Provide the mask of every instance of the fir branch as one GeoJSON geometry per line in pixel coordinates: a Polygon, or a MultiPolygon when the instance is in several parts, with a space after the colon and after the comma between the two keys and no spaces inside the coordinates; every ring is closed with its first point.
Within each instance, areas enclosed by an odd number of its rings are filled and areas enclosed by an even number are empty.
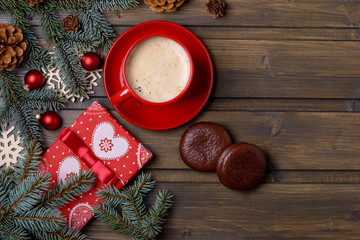
{"type": "MultiPolygon", "coordinates": [[[[28,146],[23,154],[23,158],[14,169],[4,166],[0,168],[0,239],[34,239],[34,237],[46,240],[50,239],[59,240],[71,239],[82,240],[87,236],[67,227],[65,218],[61,216],[61,212],[55,204],[59,198],[47,202],[47,207],[41,207],[42,201],[45,194],[50,197],[62,191],[57,191],[53,192],[49,187],[51,183],[49,174],[41,173],[36,173],[40,163],[39,158],[41,155],[39,143],[35,142],[28,146]]],[[[75,176],[69,183],[73,186],[71,192],[74,194],[81,194],[94,184],[94,172],[79,173],[88,180],[80,180],[75,176]]],[[[69,185],[65,184],[64,189],[69,185]]]]}
{"type": "Polygon", "coordinates": [[[5,239],[12,240],[18,240],[31,239],[26,236],[26,231],[22,229],[12,226],[4,226],[0,225],[0,239],[7,240],[5,239]]]}
{"type": "Polygon", "coordinates": [[[28,141],[36,139],[41,141],[41,132],[35,117],[30,110],[23,105],[22,104],[23,98],[24,100],[25,90],[19,82],[18,78],[12,73],[4,71],[0,71],[0,97],[3,98],[4,103],[9,112],[11,112],[11,116],[18,131],[19,135],[23,141],[28,141]]]}
{"type": "MultiPolygon", "coordinates": [[[[5,130],[7,125],[11,118],[10,104],[5,104],[1,106],[0,107],[0,130],[3,131],[5,130]]],[[[0,94],[1,96],[1,92],[0,94]]]]}
{"type": "Polygon", "coordinates": [[[44,239],[61,240],[82,240],[86,239],[86,235],[82,234],[83,233],[78,232],[73,229],[66,226],[64,227],[63,227],[61,231],[53,232],[49,231],[43,232],[36,231],[33,235],[40,239],[44,239]]]}
{"type": "Polygon", "coordinates": [[[120,205],[122,209],[123,213],[123,215],[127,217],[130,221],[134,222],[138,222],[141,227],[143,224],[143,216],[145,216],[145,211],[146,207],[142,196],[135,194],[137,193],[137,189],[133,188],[128,188],[124,189],[124,192],[127,197],[127,201],[125,201],[120,205]]]}
{"type": "Polygon", "coordinates": [[[105,11],[122,11],[128,9],[130,9],[136,7],[139,3],[135,0],[96,0],[91,2],[92,6],[96,9],[102,12],[105,11]]]}
{"type": "Polygon", "coordinates": [[[43,231],[61,231],[60,224],[66,224],[66,220],[61,215],[58,210],[50,209],[44,209],[38,208],[20,215],[12,215],[8,216],[8,219],[13,220],[15,224],[29,231],[33,231],[35,229],[43,231]]]}
{"type": "Polygon", "coordinates": [[[88,82],[86,79],[85,73],[81,66],[79,62],[81,61],[75,57],[76,53],[71,49],[67,46],[60,44],[56,44],[54,52],[54,63],[57,68],[60,69],[59,73],[64,82],[66,86],[66,91],[69,91],[69,94],[73,94],[81,96],[88,99],[87,90],[88,82]]]}
{"type": "Polygon", "coordinates": [[[25,151],[23,151],[20,158],[19,158],[15,167],[16,171],[15,172],[15,180],[18,184],[28,177],[34,175],[38,172],[38,166],[39,168],[41,162],[40,160],[42,152],[41,146],[39,142],[35,141],[33,141],[25,145],[25,151]]]}
{"type": "Polygon", "coordinates": [[[22,214],[26,213],[27,211],[35,206],[41,198],[41,193],[48,189],[49,185],[49,180],[51,176],[50,174],[39,173],[38,175],[34,175],[30,176],[25,179],[10,192],[9,197],[9,203],[10,207],[9,209],[9,213],[16,212],[22,214]]]}
{"type": "Polygon", "coordinates": [[[23,33],[24,37],[28,41],[27,50],[27,55],[23,63],[25,65],[31,68],[34,68],[39,70],[49,64],[51,60],[50,56],[47,50],[41,48],[37,39],[30,29],[30,25],[26,17],[27,13],[25,10],[14,9],[10,15],[9,13],[10,19],[9,23],[21,29],[23,33]]]}
{"type": "Polygon", "coordinates": [[[142,234],[140,230],[136,228],[136,227],[131,221],[126,218],[126,216],[118,214],[114,209],[105,205],[104,204],[101,208],[100,204],[96,209],[95,216],[103,222],[107,223],[111,226],[109,227],[118,233],[130,236],[135,236],[138,238],[142,236],[142,234]]]}
{"type": "Polygon", "coordinates": [[[73,12],[76,13],[80,12],[91,7],[90,2],[89,0],[48,0],[50,4],[54,4],[56,9],[59,11],[73,12]]]}
{"type": "Polygon", "coordinates": [[[89,171],[83,172],[85,171],[80,171],[76,176],[71,178],[67,180],[65,184],[61,182],[59,187],[55,187],[44,196],[41,202],[40,207],[51,207],[49,208],[59,207],[63,206],[76,199],[76,197],[82,195],[93,187],[96,179],[94,172],[89,171]]]}
{"type": "Polygon", "coordinates": [[[83,12],[79,13],[79,18],[81,22],[85,27],[84,26],[84,31],[86,32],[91,36],[97,41],[101,43],[102,50],[109,49],[113,43],[111,39],[115,37],[115,33],[111,26],[105,19],[101,14],[101,13],[96,10],[92,8],[85,11],[81,11],[83,12]]]}
{"type": "MultiPolygon", "coordinates": [[[[111,185],[108,186],[106,186],[98,191],[97,194],[100,196],[100,200],[104,203],[112,207],[117,207],[122,204],[123,204],[124,201],[129,201],[128,193],[127,195],[126,192],[127,190],[120,191],[115,187],[111,185]]],[[[138,177],[137,181],[134,182],[134,185],[132,189],[136,191],[132,194],[136,197],[139,193],[142,196],[144,196],[153,189],[155,182],[156,181],[151,181],[151,174],[149,173],[143,174],[145,173],[141,173],[138,177]]]]}
{"type": "Polygon", "coordinates": [[[0,222],[3,217],[3,216],[6,212],[6,210],[9,206],[9,196],[10,192],[14,187],[14,181],[13,176],[14,172],[11,168],[7,168],[4,167],[0,168],[0,222]]]}
{"type": "Polygon", "coordinates": [[[24,97],[25,101],[25,106],[26,106],[31,109],[46,110],[59,111],[62,107],[63,109],[67,100],[67,99],[58,92],[56,90],[50,89],[34,89],[34,90],[27,92],[24,97]]]}
{"type": "Polygon", "coordinates": [[[138,176],[138,180],[134,182],[134,189],[136,189],[135,195],[139,194],[142,196],[144,196],[152,190],[155,184],[155,181],[151,181],[151,174],[149,173],[143,173],[138,176]]]}
{"type": "Polygon", "coordinates": [[[12,106],[11,109],[14,122],[14,124],[18,132],[19,137],[25,142],[29,142],[34,140],[38,141],[42,141],[41,131],[39,126],[39,122],[36,119],[32,111],[25,106],[20,106],[19,107],[20,103],[13,103],[17,106],[12,106]]]}
{"type": "Polygon", "coordinates": [[[99,220],[108,224],[115,231],[121,234],[130,236],[134,239],[144,239],[149,240],[155,239],[161,230],[161,227],[164,222],[169,209],[173,203],[172,198],[174,197],[166,190],[160,191],[152,208],[147,214],[143,197],[153,188],[154,182],[150,180],[152,175],[148,174],[141,174],[132,186],[128,186],[120,191],[113,187],[108,186],[98,191],[98,194],[101,198],[103,205],[98,205],[95,211],[95,215],[99,220]],[[115,210],[118,206],[121,210],[121,214],[115,210]]]}
{"type": "Polygon", "coordinates": [[[119,190],[114,186],[110,185],[105,185],[103,188],[98,190],[97,195],[101,196],[100,197],[101,202],[111,207],[115,208],[122,204],[123,202],[128,200],[127,196],[119,190]]]}
{"type": "Polygon", "coordinates": [[[17,77],[13,73],[5,71],[0,71],[0,97],[4,99],[5,104],[8,103],[12,103],[21,100],[25,92],[24,88],[19,84],[19,81],[17,77]]]}
{"type": "Polygon", "coordinates": [[[23,63],[26,66],[30,68],[39,70],[39,71],[43,68],[44,68],[51,63],[51,57],[48,51],[43,49],[38,45],[38,41],[31,31],[27,29],[23,29],[23,33],[25,37],[28,41],[28,46],[27,55],[23,63]]]}
{"type": "Polygon", "coordinates": [[[146,220],[146,224],[144,227],[145,232],[151,239],[155,239],[155,238],[161,231],[161,225],[165,222],[165,218],[168,214],[168,209],[172,206],[173,202],[172,197],[173,199],[173,195],[171,194],[166,190],[161,190],[163,191],[159,191],[159,193],[156,198],[155,202],[153,206],[149,211],[149,216],[147,216],[146,220]]]}
{"type": "MultiPolygon", "coordinates": [[[[9,23],[14,25],[22,30],[24,37],[28,42],[28,46],[23,64],[31,68],[40,70],[46,66],[51,62],[55,62],[55,66],[60,69],[60,76],[67,91],[77,97],[88,98],[88,81],[85,77],[85,72],[80,65],[79,54],[90,51],[95,51],[95,47],[100,47],[104,50],[110,48],[113,42],[112,40],[115,36],[114,31],[101,12],[104,11],[119,11],[135,7],[139,3],[135,0],[47,0],[33,6],[29,4],[24,0],[0,0],[0,11],[9,17],[9,23]],[[63,28],[61,21],[58,19],[59,11],[71,12],[78,13],[80,20],[82,29],[76,33],[67,33],[63,28]],[[56,49],[52,60],[48,50],[42,49],[35,35],[30,27],[28,16],[34,16],[38,18],[43,38],[49,47],[54,42],[56,49]]],[[[49,109],[56,109],[60,108],[59,99],[53,100],[53,96],[50,92],[46,93],[42,96],[35,96],[36,92],[28,94],[31,99],[27,101],[22,85],[9,80],[18,80],[9,73],[0,73],[0,96],[3,100],[3,105],[0,109],[0,125],[1,129],[9,120],[14,120],[14,124],[18,131],[22,141],[28,142],[32,140],[41,140],[40,127],[31,112],[32,109],[46,108],[49,109]],[[47,98],[44,95],[49,94],[47,98]]]]}
{"type": "Polygon", "coordinates": [[[64,36],[64,40],[69,47],[80,53],[95,51],[95,48],[101,45],[102,44],[96,40],[98,39],[96,39],[84,31],[80,30],[80,31],[75,33],[73,32],[68,34],[64,36]]]}
{"type": "Polygon", "coordinates": [[[48,45],[48,46],[53,42],[58,43],[56,44],[62,43],[62,39],[65,34],[66,36],[66,33],[62,26],[61,22],[57,19],[56,14],[55,16],[56,13],[52,7],[45,8],[39,8],[37,5],[37,12],[39,16],[40,14],[39,24],[42,30],[42,35],[45,39],[48,45]]]}

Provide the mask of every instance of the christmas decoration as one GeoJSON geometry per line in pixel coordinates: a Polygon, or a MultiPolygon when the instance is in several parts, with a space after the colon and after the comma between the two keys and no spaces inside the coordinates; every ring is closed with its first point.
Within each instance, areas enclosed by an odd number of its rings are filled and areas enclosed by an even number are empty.
{"type": "Polygon", "coordinates": [[[15,137],[16,133],[14,125],[10,127],[7,127],[0,135],[0,166],[4,165],[7,166],[11,166],[11,164],[15,165],[18,157],[19,157],[21,152],[24,149],[21,145],[20,139],[17,137],[15,137]]]}
{"type": "Polygon", "coordinates": [[[32,6],[34,6],[44,1],[42,0],[25,0],[26,2],[32,6]]]}
{"type": "Polygon", "coordinates": [[[43,85],[45,81],[45,77],[44,76],[40,71],[34,69],[27,72],[24,78],[25,84],[25,86],[29,89],[35,89],[39,88],[43,85]]]}
{"type": "MultiPolygon", "coordinates": [[[[61,94],[65,95],[66,98],[72,100],[70,101],[75,102],[77,98],[78,99],[83,102],[84,98],[77,95],[71,94],[67,91],[65,89],[65,85],[63,85],[61,79],[59,75],[59,71],[60,70],[55,67],[45,67],[47,68],[42,68],[42,73],[43,71],[46,79],[46,84],[45,86],[50,89],[56,89],[61,92],[61,94]]],[[[93,88],[99,85],[97,82],[98,79],[102,79],[102,69],[98,69],[98,70],[90,72],[86,72],[86,79],[89,83],[87,90],[88,95],[93,94],[94,94],[94,92],[93,88]]]]}
{"type": "Polygon", "coordinates": [[[43,154],[42,159],[44,171],[51,173],[54,178],[56,183],[66,179],[82,170],[90,170],[94,171],[98,178],[93,189],[88,192],[71,203],[61,208],[62,213],[71,228],[80,229],[93,217],[93,209],[96,203],[100,203],[96,195],[96,188],[100,188],[107,184],[113,185],[117,188],[123,187],[144,165],[153,155],[112,117],[108,111],[95,101],[69,128],[65,128],[59,133],[58,138],[52,146],[43,154]]]}
{"type": "MultiPolygon", "coordinates": [[[[85,71],[82,70],[80,63],[79,55],[85,52],[94,51],[97,46],[106,49],[110,47],[113,41],[111,40],[115,35],[114,31],[102,15],[100,11],[119,11],[137,6],[136,0],[115,0],[93,1],[86,0],[70,1],[46,0],[34,7],[23,1],[11,0],[0,2],[0,12],[9,15],[11,21],[17,27],[23,29],[24,34],[29,42],[29,55],[25,62],[27,66],[35,69],[39,69],[46,66],[51,62],[59,69],[61,78],[66,88],[72,94],[87,98],[87,82],[85,78],[85,71]],[[55,47],[52,59],[48,50],[44,50],[39,47],[36,37],[32,32],[28,23],[27,16],[35,16],[39,16],[39,25],[42,29],[43,37],[45,41],[49,45],[53,43],[55,47]],[[76,13],[81,23],[81,30],[69,33],[65,31],[61,22],[57,16],[60,11],[76,13]]],[[[32,1],[31,4],[36,4],[38,1],[32,1]]]]}
{"type": "Polygon", "coordinates": [[[153,240],[160,233],[162,224],[166,221],[165,218],[168,213],[168,209],[173,205],[172,194],[165,189],[159,192],[151,209],[147,212],[143,197],[154,188],[155,181],[151,181],[151,174],[141,174],[133,184],[120,191],[112,186],[106,186],[97,193],[104,205],[98,205],[95,211],[95,216],[103,222],[109,224],[110,228],[111,228],[118,233],[127,235],[137,240],[144,239],[153,240]],[[120,213],[118,210],[120,207],[120,213]]]}
{"type": "Polygon", "coordinates": [[[185,0],[144,0],[144,3],[148,5],[153,11],[160,12],[173,12],[184,3],[185,0]]]}
{"type": "Polygon", "coordinates": [[[61,119],[59,115],[56,112],[52,111],[48,111],[42,114],[37,114],[36,117],[40,122],[43,127],[48,130],[53,130],[57,129],[60,125],[61,123],[61,119]]]}
{"type": "Polygon", "coordinates": [[[100,58],[96,53],[92,52],[88,52],[84,54],[81,60],[81,64],[84,69],[88,71],[92,71],[97,70],[100,64],[100,58]]]}
{"type": "Polygon", "coordinates": [[[80,19],[75,15],[69,15],[63,19],[62,22],[63,28],[68,32],[77,32],[79,30],[80,26],[80,19]]]}
{"type": "MultiPolygon", "coordinates": [[[[138,3],[134,0],[112,0],[92,1],[88,0],[68,1],[62,0],[30,1],[9,0],[0,2],[0,12],[8,16],[10,23],[21,30],[27,42],[26,57],[23,61],[24,65],[30,68],[39,70],[53,64],[59,71],[62,83],[69,95],[85,99],[91,91],[85,70],[81,67],[80,57],[83,53],[94,51],[97,46],[105,50],[110,47],[116,34],[102,15],[101,11],[119,11],[135,7],[138,3]],[[58,17],[60,11],[74,13],[79,17],[81,24],[81,29],[76,32],[67,33],[58,17]],[[42,35],[47,45],[54,45],[53,55],[49,55],[49,50],[42,49],[29,24],[29,20],[38,15],[42,35]]],[[[27,93],[23,90],[23,86],[14,73],[6,73],[0,71],[0,97],[4,103],[0,108],[0,125],[12,120],[19,131],[19,136],[26,142],[34,139],[41,140],[40,128],[31,110],[38,109],[57,111],[66,100],[53,90],[44,89],[27,93]]],[[[19,54],[16,55],[18,64],[22,58],[20,52],[26,41],[22,40],[24,44],[20,42],[19,54]]]]}
{"type": "Polygon", "coordinates": [[[94,173],[89,171],[85,172],[81,171],[78,175],[71,176],[66,181],[59,185],[52,184],[51,175],[42,171],[39,171],[41,150],[39,143],[32,142],[25,147],[25,152],[18,162],[14,169],[6,167],[0,167],[0,239],[85,239],[86,236],[66,226],[64,217],[62,217],[58,208],[70,203],[75,198],[83,194],[93,187],[95,179],[94,173]]]}
{"type": "MultiPolygon", "coordinates": [[[[59,71],[62,83],[68,95],[78,98],[88,98],[88,94],[92,91],[85,73],[80,64],[80,55],[85,52],[94,51],[97,46],[106,49],[110,47],[112,43],[112,39],[115,35],[113,30],[102,15],[101,11],[119,11],[134,7],[138,4],[135,0],[115,0],[93,1],[86,0],[72,1],[60,1],[56,0],[36,1],[28,1],[9,0],[7,1],[0,1],[0,12],[7,15],[14,26],[22,30],[24,37],[28,40],[27,56],[23,62],[25,66],[39,70],[48,66],[52,63],[59,71]],[[79,18],[81,23],[81,29],[77,32],[68,33],[64,30],[61,22],[58,17],[60,11],[76,13],[79,18]],[[36,37],[30,28],[28,17],[39,16],[39,25],[42,29],[42,34],[45,41],[48,45],[53,44],[55,47],[51,56],[48,50],[41,48],[36,37]]],[[[41,140],[40,128],[31,110],[38,109],[57,111],[67,99],[60,97],[56,91],[44,89],[40,91],[31,91],[27,94],[23,92],[21,83],[14,74],[0,72],[0,96],[3,100],[4,105],[0,107],[0,124],[13,120],[21,138],[24,142],[34,139],[41,140]]]]}
{"type": "Polygon", "coordinates": [[[12,120],[16,129],[17,130],[22,142],[29,142],[33,140],[42,140],[40,127],[32,111],[32,109],[57,111],[64,106],[66,99],[54,90],[48,89],[37,89],[27,92],[16,76],[11,73],[4,71],[0,71],[0,98],[4,99],[0,109],[0,126],[3,131],[5,125],[12,120]]]}
{"type": "Polygon", "coordinates": [[[208,1],[210,2],[206,3],[208,14],[214,18],[216,18],[223,15],[225,11],[226,4],[224,0],[210,0],[208,1]]]}
{"type": "Polygon", "coordinates": [[[26,53],[27,47],[27,40],[24,38],[22,30],[18,28],[13,25],[0,23],[0,71],[2,70],[11,71],[15,69],[24,59],[26,53]]]}

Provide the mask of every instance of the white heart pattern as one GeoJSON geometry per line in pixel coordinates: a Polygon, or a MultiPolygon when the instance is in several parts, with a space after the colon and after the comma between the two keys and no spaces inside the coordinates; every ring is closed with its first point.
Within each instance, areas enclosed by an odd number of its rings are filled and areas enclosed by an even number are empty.
{"type": "Polygon", "coordinates": [[[138,149],[136,154],[137,156],[137,160],[139,167],[140,170],[148,160],[151,158],[152,154],[140,143],[139,142],[138,149]]]}
{"type": "Polygon", "coordinates": [[[69,218],[69,226],[76,229],[76,230],[80,230],[92,217],[93,215],[92,211],[92,207],[87,202],[85,203],[80,203],[78,204],[71,210],[69,218]]]}
{"type": "Polygon", "coordinates": [[[63,183],[67,181],[68,178],[74,176],[74,175],[79,173],[81,165],[78,159],[72,156],[64,158],[59,166],[58,173],[58,182],[63,181],[63,183]]]}
{"type": "Polygon", "coordinates": [[[99,158],[103,160],[113,160],[119,158],[123,156],[128,152],[129,148],[129,144],[127,140],[123,137],[119,136],[115,136],[115,128],[111,123],[106,121],[99,124],[95,127],[92,138],[92,149],[95,155],[99,158]]]}

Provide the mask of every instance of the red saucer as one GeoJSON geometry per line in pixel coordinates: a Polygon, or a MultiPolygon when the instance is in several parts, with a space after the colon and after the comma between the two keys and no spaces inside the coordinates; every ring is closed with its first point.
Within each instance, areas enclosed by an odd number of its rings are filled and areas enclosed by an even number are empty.
{"type": "Polygon", "coordinates": [[[210,95],[213,83],[213,71],[211,59],[206,49],[200,40],[191,32],[185,28],[174,23],[162,21],[150,21],[135,26],[129,29],[120,36],[115,42],[110,49],[105,60],[103,74],[105,91],[109,98],[121,89],[124,84],[122,79],[121,68],[122,61],[127,51],[136,40],[141,36],[151,34],[165,34],[173,36],[182,42],[188,49],[193,58],[194,68],[193,80],[188,91],[179,101],[163,106],[148,105],[139,101],[135,98],[130,99],[120,105],[114,107],[121,116],[128,121],[138,126],[148,129],[157,130],[161,130],[174,128],[186,123],[199,113],[206,103],[210,95]]]}

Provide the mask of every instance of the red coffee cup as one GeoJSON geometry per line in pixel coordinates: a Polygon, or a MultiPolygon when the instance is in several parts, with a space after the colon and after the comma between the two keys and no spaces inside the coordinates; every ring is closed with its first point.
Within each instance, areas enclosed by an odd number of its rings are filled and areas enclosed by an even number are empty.
{"type": "Polygon", "coordinates": [[[136,41],[134,43],[129,49],[126,54],[123,60],[121,67],[122,76],[124,85],[120,90],[110,97],[110,101],[114,106],[119,105],[131,98],[135,98],[140,101],[146,104],[155,105],[163,105],[167,104],[172,103],[179,100],[188,90],[192,80],[193,76],[193,61],[189,51],[184,44],[177,39],[171,36],[162,34],[160,35],[147,35],[140,38],[136,41]],[[190,69],[189,74],[189,78],[185,86],[181,92],[173,98],[169,100],[161,102],[152,102],[145,99],[139,96],[130,86],[128,80],[126,76],[126,65],[129,55],[134,48],[138,44],[143,41],[153,37],[164,37],[172,40],[179,44],[185,51],[187,55],[189,61],[190,69]]]}

